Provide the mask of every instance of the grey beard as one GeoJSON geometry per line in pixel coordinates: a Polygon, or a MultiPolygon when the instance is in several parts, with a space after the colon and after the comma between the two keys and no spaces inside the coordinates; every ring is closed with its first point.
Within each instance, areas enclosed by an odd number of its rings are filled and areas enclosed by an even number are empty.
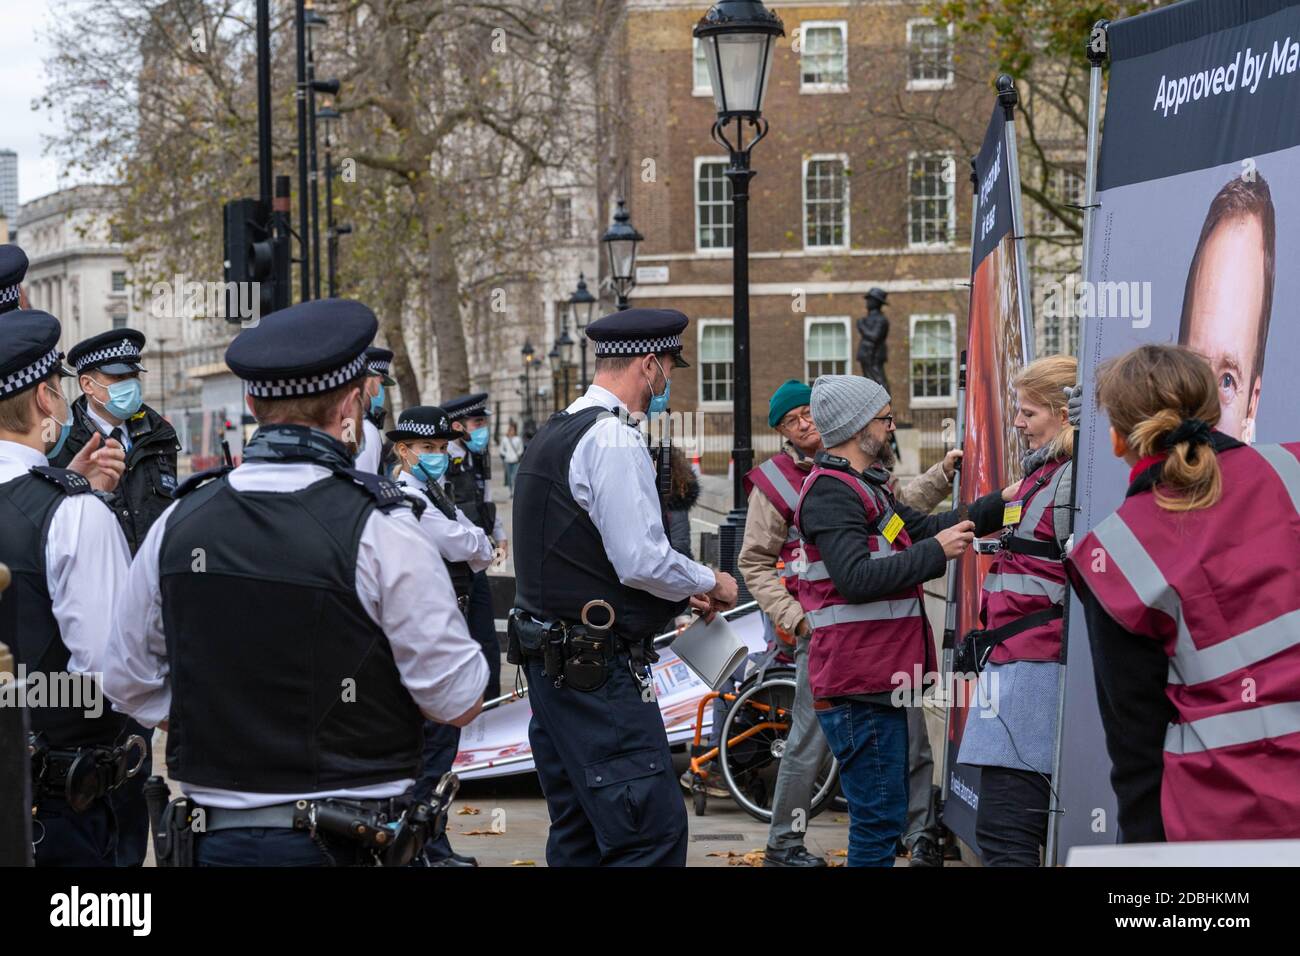
{"type": "Polygon", "coordinates": [[[892,469],[896,463],[892,447],[888,440],[879,441],[864,432],[859,439],[858,446],[861,451],[874,460],[875,464],[887,469],[892,469]]]}

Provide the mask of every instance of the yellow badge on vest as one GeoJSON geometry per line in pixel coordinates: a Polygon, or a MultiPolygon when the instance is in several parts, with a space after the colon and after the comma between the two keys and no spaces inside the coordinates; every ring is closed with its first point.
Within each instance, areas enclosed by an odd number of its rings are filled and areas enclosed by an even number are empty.
{"type": "Polygon", "coordinates": [[[893,509],[889,509],[881,524],[881,535],[892,545],[904,527],[904,521],[893,509]]]}
{"type": "Polygon", "coordinates": [[[1023,501],[1012,501],[1005,504],[1002,522],[1003,526],[1016,525],[1020,523],[1022,517],[1023,507],[1023,501]]]}

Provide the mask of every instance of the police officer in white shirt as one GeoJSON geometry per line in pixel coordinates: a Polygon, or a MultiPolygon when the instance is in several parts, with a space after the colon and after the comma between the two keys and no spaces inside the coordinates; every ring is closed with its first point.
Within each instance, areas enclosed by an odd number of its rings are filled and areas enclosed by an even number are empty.
{"type": "Polygon", "coordinates": [[[734,606],[738,588],[732,576],[692,561],[670,547],[653,465],[640,431],[626,423],[627,414],[666,411],[673,367],[686,365],[680,356],[687,317],[673,310],[631,309],[599,319],[586,330],[595,347],[595,380],[588,392],[542,426],[524,453],[517,476],[513,510],[517,605],[510,618],[510,658],[526,665],[531,706],[530,742],[552,820],[546,853],[549,865],[685,865],[687,831],[685,809],[672,766],[664,725],[651,686],[648,665],[655,659],[651,643],[688,604],[706,615],[734,606]]]}
{"type": "MultiPolygon", "coordinates": [[[[111,700],[146,726],[166,726],[168,772],[186,794],[185,819],[204,810],[193,856],[198,865],[325,865],[375,862],[374,829],[355,831],[338,820],[401,820],[420,761],[423,718],[464,726],[479,712],[486,669],[477,645],[469,638],[441,557],[418,524],[411,500],[390,480],[353,468],[364,414],[365,350],[378,328],[371,309],[351,300],[309,301],[272,314],[241,332],[226,353],[227,364],[246,384],[250,407],[259,424],[239,467],[196,476],[178,490],[178,501],[152,528],[134,563],[115,618],[105,682],[111,700]]],[[[167,832],[184,838],[193,828],[169,826],[167,832]]]]}
{"type": "Polygon", "coordinates": [[[387,414],[385,403],[385,389],[396,384],[390,375],[393,351],[377,346],[370,346],[366,351],[366,367],[368,373],[365,384],[365,395],[368,405],[363,427],[365,434],[364,447],[357,457],[356,467],[361,470],[377,474],[388,475],[393,464],[390,456],[386,456],[382,431],[387,414]]]}
{"type": "MultiPolygon", "coordinates": [[[[442,484],[449,464],[448,441],[461,434],[452,428],[447,412],[438,406],[414,406],[403,411],[394,429],[386,433],[398,462],[395,480],[404,490],[429,503],[421,518],[420,526],[443,557],[463,614],[467,611],[475,574],[492,564],[494,552],[492,541],[459,510],[442,484]]],[[[461,728],[429,721],[425,725],[424,752],[416,792],[420,796],[431,792],[444,773],[452,769],[458,750],[461,728]]],[[[426,848],[422,863],[438,867],[477,866],[475,858],[454,853],[445,834],[426,848]]]]}
{"type": "Polygon", "coordinates": [[[90,448],[71,462],[90,476],[50,466],[48,460],[63,449],[71,424],[70,404],[61,388],[60,324],[52,315],[34,310],[12,310],[0,322],[0,559],[11,571],[13,582],[0,604],[0,642],[9,647],[27,683],[0,686],[0,703],[28,707],[33,748],[34,854],[37,866],[115,866],[120,833],[109,799],[145,756],[144,740],[130,737],[123,715],[111,712],[97,678],[107,665],[110,611],[125,582],[131,554],[112,511],[90,491],[115,488],[123,466],[120,449],[95,449],[103,469],[89,464],[90,448]]]}

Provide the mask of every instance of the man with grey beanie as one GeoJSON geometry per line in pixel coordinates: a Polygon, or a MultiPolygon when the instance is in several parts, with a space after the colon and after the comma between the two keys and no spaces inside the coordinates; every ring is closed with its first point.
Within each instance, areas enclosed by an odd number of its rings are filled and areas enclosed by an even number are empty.
{"type": "Polygon", "coordinates": [[[969,505],[969,519],[959,510],[930,516],[897,502],[887,485],[894,456],[889,439],[894,427],[889,393],[879,384],[858,376],[828,375],[815,380],[809,407],[824,444],[803,487],[794,519],[804,542],[806,566],[799,571],[799,600],[813,629],[809,653],[809,676],[819,722],[840,765],[842,788],[850,807],[849,866],[889,866],[906,820],[908,801],[908,722],[905,709],[893,703],[897,687],[919,694],[921,688],[912,686],[915,673],[936,674],[934,642],[924,610],[921,583],[943,575],[947,561],[967,551],[976,535],[990,534],[1002,525],[1005,492],[988,494],[969,505]]]}

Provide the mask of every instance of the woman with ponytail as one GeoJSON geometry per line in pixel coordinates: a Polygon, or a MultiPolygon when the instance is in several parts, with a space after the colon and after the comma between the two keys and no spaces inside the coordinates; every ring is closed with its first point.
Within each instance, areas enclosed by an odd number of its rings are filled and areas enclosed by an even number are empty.
{"type": "Polygon", "coordinates": [[[1201,356],[1177,346],[1146,345],[1103,365],[1098,374],[1098,402],[1109,418],[1111,448],[1132,467],[1127,495],[1119,510],[1084,535],[1066,561],[1066,570],[1083,603],[1114,787],[1118,799],[1120,842],[1300,838],[1300,491],[1300,443],[1248,447],[1217,430],[1221,406],[1212,369],[1201,356]]]}
{"type": "Polygon", "coordinates": [[[979,693],[964,729],[958,762],[982,768],[975,832],[983,861],[987,866],[1038,866],[1046,834],[1056,722],[1065,584],[1062,560],[1069,531],[1073,438],[1066,407],[1067,393],[1077,382],[1077,362],[1073,357],[1049,356],[1029,364],[1012,380],[1018,401],[1015,425],[1029,450],[1022,463],[1025,479],[1005,492],[1004,529],[998,550],[981,587],[980,629],[965,637],[958,669],[979,671],[979,693]]]}

